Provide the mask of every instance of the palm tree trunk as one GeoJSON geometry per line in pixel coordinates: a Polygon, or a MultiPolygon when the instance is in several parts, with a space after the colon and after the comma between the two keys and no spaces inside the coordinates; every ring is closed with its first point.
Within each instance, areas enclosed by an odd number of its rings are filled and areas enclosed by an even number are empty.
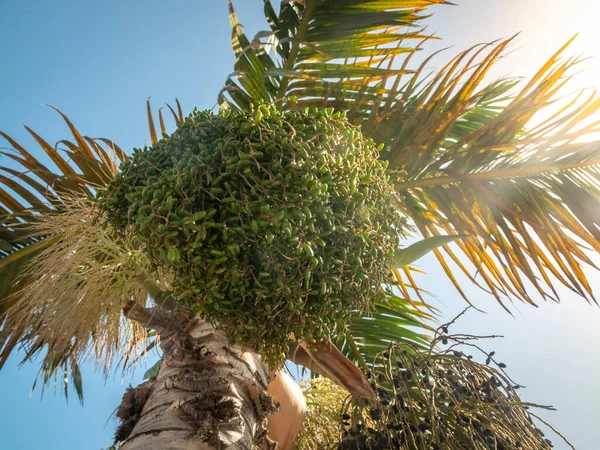
{"type": "Polygon", "coordinates": [[[122,422],[116,434],[116,440],[126,440],[121,450],[166,450],[251,449],[253,444],[264,449],[274,449],[277,445],[266,436],[267,417],[278,409],[277,401],[266,391],[272,374],[258,354],[229,343],[223,334],[208,323],[174,315],[162,309],[149,309],[128,305],[125,311],[126,316],[160,333],[163,356],[159,372],[155,380],[144,384],[135,389],[129,388],[117,413],[122,422]]]}

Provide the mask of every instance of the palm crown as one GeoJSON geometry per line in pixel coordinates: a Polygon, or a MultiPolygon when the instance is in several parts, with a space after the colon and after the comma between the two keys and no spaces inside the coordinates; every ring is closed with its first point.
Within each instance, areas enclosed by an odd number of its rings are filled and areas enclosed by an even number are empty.
{"type": "MultiPolygon", "coordinates": [[[[266,0],[263,8],[270,29],[248,39],[229,3],[235,66],[217,100],[222,109],[247,109],[259,102],[275,103],[283,110],[317,106],[344,110],[365,135],[384,145],[382,153],[402,200],[403,212],[422,236],[461,235],[456,247],[433,250],[448,277],[468,302],[455,275],[460,272],[502,303],[513,298],[533,303],[533,291],[545,298],[558,299],[556,285],[562,285],[588,300],[594,299],[584,268],[594,265],[589,251],[600,251],[600,213],[597,206],[600,195],[600,144],[581,139],[597,129],[597,122],[586,121],[600,106],[594,95],[578,97],[533,128],[526,127],[535,114],[553,103],[579,59],[564,57],[568,42],[518,91],[516,80],[502,79],[487,84],[487,73],[507,49],[512,39],[476,46],[454,57],[437,73],[425,71],[432,54],[418,64],[414,62],[430,37],[420,26],[428,6],[447,3],[442,0],[308,0],[283,2],[279,12],[266,0]]],[[[42,305],[37,295],[45,288],[28,267],[41,253],[66,258],[77,246],[78,235],[63,230],[67,229],[90,235],[90,229],[74,228],[66,217],[89,218],[90,204],[80,198],[90,196],[112,179],[128,155],[110,140],[84,137],[60,111],[73,136],[58,143],[66,148],[62,154],[31,129],[26,128],[55,166],[49,168],[6,134],[1,133],[15,151],[2,153],[21,168],[0,167],[0,291],[2,320],[0,367],[18,343],[26,344],[28,358],[45,350],[44,375],[47,380],[60,366],[70,367],[79,391],[77,360],[91,352],[109,365],[113,355],[150,343],[153,337],[123,321],[120,310],[127,299],[144,303],[147,295],[160,300],[157,288],[166,281],[145,275],[141,283],[118,285],[109,291],[118,297],[98,308],[106,293],[101,285],[89,282],[82,288],[82,276],[71,281],[79,292],[47,294],[53,301],[42,305]],[[76,327],[62,324],[78,314],[86,316],[76,327]],[[55,217],[66,218],[56,226],[55,217]]],[[[372,318],[356,318],[331,338],[341,351],[364,365],[393,341],[401,340],[426,346],[433,314],[413,276],[415,268],[405,265],[393,270],[399,291],[387,293],[387,301],[377,304],[372,318]]],[[[97,280],[108,280],[123,259],[143,267],[143,256],[130,257],[136,246],[124,238],[113,252],[106,249],[85,256],[112,268],[105,274],[92,265],[83,274],[99,274],[97,280]]],[[[148,117],[153,145],[167,130],[160,110],[158,133],[148,103],[148,117]]],[[[177,124],[185,120],[178,101],[175,109],[168,106],[177,124]]],[[[55,269],[47,266],[46,276],[53,277],[55,269]]]]}

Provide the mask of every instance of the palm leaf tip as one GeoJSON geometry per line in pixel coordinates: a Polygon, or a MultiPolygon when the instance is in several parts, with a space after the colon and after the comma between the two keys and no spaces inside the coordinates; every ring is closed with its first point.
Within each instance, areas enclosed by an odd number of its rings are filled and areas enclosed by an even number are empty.
{"type": "Polygon", "coordinates": [[[388,258],[388,263],[391,269],[401,268],[409,265],[421,258],[438,247],[446,245],[459,239],[467,237],[466,235],[455,235],[453,236],[435,236],[418,241],[405,248],[396,250],[393,257],[388,258]]]}

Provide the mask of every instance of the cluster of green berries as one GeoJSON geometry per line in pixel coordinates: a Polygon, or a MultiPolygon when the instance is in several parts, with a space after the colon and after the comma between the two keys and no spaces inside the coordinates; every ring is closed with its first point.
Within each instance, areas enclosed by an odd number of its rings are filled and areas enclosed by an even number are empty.
{"type": "Polygon", "coordinates": [[[231,339],[263,353],[271,360],[281,361],[291,335],[311,341],[326,335],[355,312],[366,312],[381,294],[378,287],[389,280],[386,258],[398,247],[405,221],[399,212],[399,202],[386,173],[386,162],[378,159],[379,149],[345,118],[344,114],[331,109],[282,112],[272,105],[263,104],[246,111],[203,112],[196,110],[173,133],[149,148],[136,150],[99,198],[99,204],[116,228],[133,227],[154,266],[163,268],[173,275],[173,292],[177,301],[221,327],[231,339]]]}

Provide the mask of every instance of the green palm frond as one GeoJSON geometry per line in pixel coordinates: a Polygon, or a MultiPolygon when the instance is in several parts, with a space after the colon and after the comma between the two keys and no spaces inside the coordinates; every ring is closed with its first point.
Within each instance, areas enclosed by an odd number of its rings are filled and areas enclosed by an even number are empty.
{"type": "Polygon", "coordinates": [[[377,104],[388,95],[387,85],[397,83],[406,71],[404,67],[398,68],[393,64],[398,58],[414,53],[425,36],[419,23],[425,16],[422,12],[428,6],[448,3],[443,0],[388,0],[384,1],[334,0],[317,0],[281,2],[280,11],[276,12],[270,0],[264,0],[264,12],[271,31],[260,32],[250,42],[239,23],[230,0],[229,7],[232,30],[232,43],[236,59],[233,71],[218,98],[222,108],[248,108],[250,103],[283,101],[290,96],[298,96],[299,103],[293,107],[318,106],[333,106],[341,110],[348,110],[352,118],[355,104],[377,104]]]}
{"type": "Polygon", "coordinates": [[[426,311],[426,304],[418,302],[409,302],[405,299],[396,295],[392,290],[386,290],[386,300],[375,304],[374,310],[370,315],[353,317],[350,323],[345,326],[345,331],[338,334],[333,341],[337,348],[349,358],[367,370],[376,355],[386,349],[393,342],[401,342],[424,350],[429,348],[431,337],[434,331],[435,316],[431,313],[426,311]]]}

